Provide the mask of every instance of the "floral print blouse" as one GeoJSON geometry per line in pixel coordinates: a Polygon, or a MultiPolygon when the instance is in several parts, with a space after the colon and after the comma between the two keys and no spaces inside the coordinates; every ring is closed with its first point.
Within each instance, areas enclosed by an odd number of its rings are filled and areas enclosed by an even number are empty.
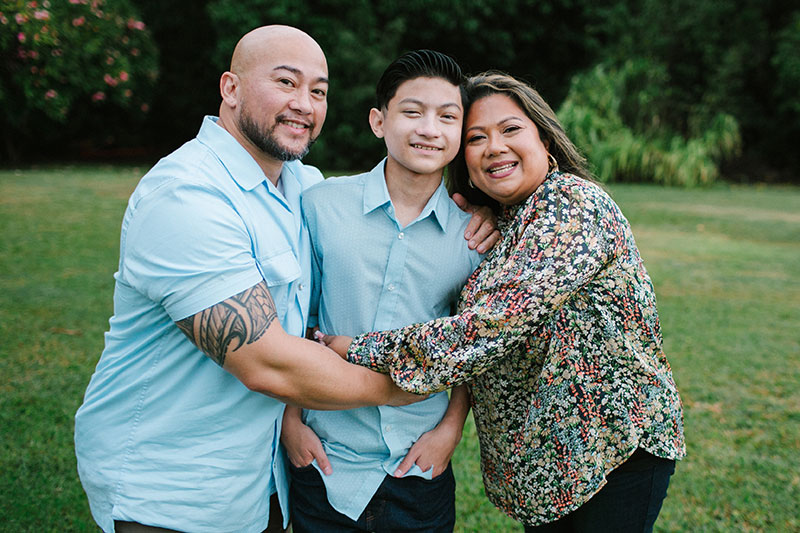
{"type": "Polygon", "coordinates": [[[582,505],[605,484],[605,476],[640,447],[661,458],[680,459],[685,455],[681,402],[663,348],[653,286],[640,257],[628,222],[612,199],[598,186],[576,176],[555,171],[523,204],[506,208],[498,223],[503,237],[469,279],[460,296],[458,315],[391,331],[370,333],[355,337],[348,353],[348,360],[389,374],[401,388],[417,393],[437,392],[467,381],[470,385],[475,421],[480,442],[482,471],[487,495],[494,505],[516,520],[532,525],[554,521],[582,505]]]}

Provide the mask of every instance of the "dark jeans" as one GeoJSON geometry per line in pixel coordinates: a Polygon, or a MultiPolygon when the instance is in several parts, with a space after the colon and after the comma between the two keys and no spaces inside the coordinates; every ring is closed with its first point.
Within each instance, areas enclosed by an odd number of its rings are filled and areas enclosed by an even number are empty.
{"type": "Polygon", "coordinates": [[[610,473],[607,477],[607,484],[587,502],[571,513],[554,522],[538,526],[525,526],[525,533],[606,533],[651,533],[667,492],[670,476],[674,473],[675,461],[657,457],[639,448],[628,460],[610,473]]]}
{"type": "Polygon", "coordinates": [[[321,474],[312,466],[298,469],[290,465],[291,479],[290,493],[292,528],[293,533],[407,532],[452,532],[455,524],[455,481],[452,468],[449,464],[447,469],[432,481],[411,475],[403,478],[386,477],[360,517],[355,521],[337,511],[329,504],[321,474]]]}

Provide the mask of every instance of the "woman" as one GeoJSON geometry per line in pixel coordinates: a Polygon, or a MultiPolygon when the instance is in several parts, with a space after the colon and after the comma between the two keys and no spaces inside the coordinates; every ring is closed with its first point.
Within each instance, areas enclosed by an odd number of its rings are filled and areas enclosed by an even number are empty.
{"type": "MultiPolygon", "coordinates": [[[[460,297],[459,315],[391,331],[356,336],[346,353],[349,360],[392,375],[397,384],[409,391],[426,394],[469,381],[481,448],[483,476],[488,498],[502,511],[525,524],[525,531],[652,531],[676,461],[685,455],[681,403],[664,353],[654,292],[626,219],[608,195],[589,179],[581,158],[551,110],[534,89],[505,74],[487,73],[470,79],[467,88],[468,102],[460,164],[453,169],[454,189],[478,202],[478,190],[497,205],[502,238],[470,278],[460,297]]],[[[331,338],[332,347],[343,353],[350,338],[331,338]]]]}

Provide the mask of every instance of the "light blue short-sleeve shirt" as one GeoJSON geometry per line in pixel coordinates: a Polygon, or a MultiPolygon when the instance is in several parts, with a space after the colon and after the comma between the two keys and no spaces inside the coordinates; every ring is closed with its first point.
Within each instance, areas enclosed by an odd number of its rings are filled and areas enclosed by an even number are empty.
{"type": "Polygon", "coordinates": [[[78,469],[94,518],[104,531],[113,531],[113,520],[126,520],[183,531],[216,533],[263,531],[268,524],[270,495],[277,490],[284,516],[288,519],[286,467],[278,445],[284,404],[249,389],[196,348],[174,322],[197,313],[265,280],[273,297],[282,327],[291,334],[303,336],[309,309],[311,273],[310,244],[300,205],[301,191],[322,179],[320,171],[297,162],[285,163],[281,176],[282,192],[275,188],[244,148],[211,117],[205,118],[197,137],[157,163],[142,179],[130,198],[122,223],[119,268],[115,276],[114,311],[105,340],[105,347],[75,420],[75,441],[78,469]]]}
{"type": "MultiPolygon", "coordinates": [[[[448,315],[466,280],[480,261],[481,255],[469,249],[463,235],[470,216],[460,210],[448,196],[443,183],[435,192],[417,219],[405,227],[401,227],[395,216],[384,178],[384,160],[370,172],[354,176],[331,178],[303,192],[303,208],[311,236],[320,329],[325,332],[353,336],[367,331],[391,329],[448,315]]],[[[448,394],[443,392],[416,404],[403,407],[369,407],[340,411],[304,411],[304,420],[320,438],[332,465],[332,475],[322,475],[331,506],[356,521],[387,474],[392,475],[419,435],[435,428],[448,407],[448,394]]],[[[423,471],[415,464],[408,474],[431,479],[432,470],[423,471]]]]}

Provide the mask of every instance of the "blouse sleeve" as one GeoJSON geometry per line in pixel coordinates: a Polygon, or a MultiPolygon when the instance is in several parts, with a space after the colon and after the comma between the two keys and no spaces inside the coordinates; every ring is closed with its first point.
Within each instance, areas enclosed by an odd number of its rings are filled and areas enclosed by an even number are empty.
{"type": "Polygon", "coordinates": [[[467,284],[473,295],[472,304],[455,316],[443,318],[390,331],[368,333],[354,338],[348,353],[349,361],[389,374],[401,388],[413,393],[429,393],[443,390],[470,380],[483,372],[497,360],[524,347],[546,321],[555,315],[566,302],[588,284],[614,257],[624,238],[620,236],[622,217],[613,201],[596,186],[589,184],[549,184],[545,182],[530,200],[515,222],[521,226],[509,230],[516,234],[511,242],[508,235],[498,246],[505,246],[506,261],[491,268],[484,265],[467,284]]]}

